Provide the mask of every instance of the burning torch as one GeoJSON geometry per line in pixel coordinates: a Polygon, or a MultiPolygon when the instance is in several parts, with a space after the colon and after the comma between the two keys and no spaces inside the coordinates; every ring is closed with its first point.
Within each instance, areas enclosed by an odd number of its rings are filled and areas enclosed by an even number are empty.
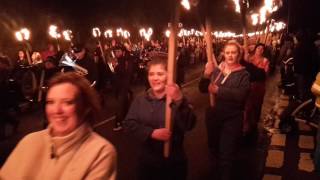
{"type": "Polygon", "coordinates": [[[92,33],[95,39],[96,37],[98,44],[101,54],[101,58],[102,56],[103,61],[105,64],[106,66],[107,64],[103,48],[101,41],[100,42],[101,33],[100,29],[97,27],[96,27],[92,29],[92,33]]]}
{"type": "Polygon", "coordinates": [[[72,38],[73,38],[72,31],[70,30],[64,30],[62,33],[63,36],[66,41],[70,42],[71,46],[73,45],[72,38]]]}
{"type": "Polygon", "coordinates": [[[58,31],[58,27],[55,25],[50,25],[49,28],[49,35],[56,40],[57,46],[57,50],[60,51],[60,47],[58,39],[62,36],[61,35],[58,31]]]}
{"type": "Polygon", "coordinates": [[[19,31],[16,31],[15,34],[15,36],[17,40],[25,45],[25,50],[29,66],[30,65],[32,64],[30,53],[29,50],[29,46],[31,50],[31,46],[28,41],[30,38],[30,32],[27,28],[23,28],[19,31]]]}

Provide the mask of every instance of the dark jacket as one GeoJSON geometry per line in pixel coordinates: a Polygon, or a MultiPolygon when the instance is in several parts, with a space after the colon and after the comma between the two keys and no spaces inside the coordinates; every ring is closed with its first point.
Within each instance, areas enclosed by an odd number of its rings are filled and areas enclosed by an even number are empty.
{"type": "MultiPolygon", "coordinates": [[[[97,66],[92,58],[86,53],[84,57],[82,59],[78,60],[75,61],[75,63],[83,68],[85,68],[88,72],[87,76],[86,74],[85,76],[88,81],[89,79],[89,82],[93,83],[93,82],[98,80],[98,73],[97,66]]],[[[64,72],[73,71],[74,71],[74,68],[69,66],[64,66],[63,69],[64,72]]]]}
{"type": "MultiPolygon", "coordinates": [[[[239,111],[243,111],[245,103],[246,98],[250,87],[249,76],[248,72],[244,69],[240,69],[242,70],[235,71],[231,73],[227,79],[223,84],[221,83],[225,77],[222,73],[220,77],[219,77],[216,83],[219,87],[218,91],[216,95],[215,104],[215,108],[218,109],[225,111],[232,112],[237,110],[239,111]]],[[[199,85],[199,90],[203,93],[209,92],[208,91],[208,87],[211,81],[210,79],[205,78],[201,78],[199,85]]],[[[219,68],[217,68],[213,70],[212,78],[214,81],[218,76],[220,72],[221,72],[219,68]]]]}
{"type": "Polygon", "coordinates": [[[259,68],[253,64],[244,60],[241,61],[241,66],[242,64],[250,75],[250,82],[264,82],[266,79],[266,73],[264,69],[260,68],[259,68]]]}
{"type": "Polygon", "coordinates": [[[87,54],[86,54],[84,58],[80,60],[77,60],[76,63],[77,64],[82,67],[88,70],[88,75],[87,73],[86,77],[91,83],[98,80],[98,72],[97,67],[93,59],[87,54]]]}
{"type": "MultiPolygon", "coordinates": [[[[149,90],[144,95],[137,97],[133,102],[126,117],[124,122],[124,126],[127,132],[135,137],[138,141],[142,143],[142,151],[143,159],[154,162],[158,162],[163,160],[163,142],[152,139],[151,135],[154,129],[163,128],[165,127],[165,105],[166,101],[165,97],[161,99],[153,98],[149,90]]],[[[171,148],[170,158],[176,160],[185,159],[185,154],[183,148],[184,133],[194,127],[196,118],[193,112],[191,107],[185,98],[180,101],[182,102],[172,103],[171,108],[172,106],[173,120],[174,118],[173,125],[172,143],[171,148]]]]}
{"type": "Polygon", "coordinates": [[[115,72],[114,77],[115,85],[117,89],[117,91],[121,91],[122,89],[126,89],[126,90],[130,88],[130,85],[133,74],[133,62],[134,60],[132,56],[127,54],[126,55],[120,58],[118,58],[118,64],[115,68],[115,72]]]}

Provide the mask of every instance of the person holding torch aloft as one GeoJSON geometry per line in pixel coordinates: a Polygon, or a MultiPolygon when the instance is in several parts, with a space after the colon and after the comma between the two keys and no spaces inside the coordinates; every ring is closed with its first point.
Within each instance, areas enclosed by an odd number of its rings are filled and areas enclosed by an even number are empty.
{"type": "Polygon", "coordinates": [[[138,180],[185,180],[187,176],[187,164],[186,155],[183,146],[184,135],[186,131],[190,130],[194,127],[195,121],[195,116],[191,107],[187,100],[183,95],[180,88],[177,84],[166,85],[168,73],[166,60],[167,59],[166,55],[158,54],[160,55],[154,55],[148,65],[148,81],[151,88],[145,92],[145,94],[139,96],[133,101],[123,124],[126,132],[134,137],[142,146],[138,164],[138,180]],[[172,98],[171,108],[173,115],[173,127],[171,131],[165,127],[165,119],[166,95],[172,98]],[[163,156],[164,143],[170,141],[171,146],[169,155],[167,158],[163,156]]]}
{"type": "Polygon", "coordinates": [[[213,163],[217,163],[217,168],[216,170],[219,177],[218,179],[225,180],[231,179],[233,162],[235,158],[236,154],[242,134],[242,125],[244,108],[247,95],[250,87],[249,76],[248,72],[239,63],[241,56],[241,47],[236,41],[228,41],[224,47],[224,61],[220,63],[219,67],[214,67],[213,63],[209,61],[206,65],[203,76],[200,81],[199,86],[199,90],[203,93],[211,93],[215,98],[214,104],[207,108],[206,115],[206,121],[208,140],[208,144],[213,163]]]}
{"type": "Polygon", "coordinates": [[[269,71],[269,60],[263,56],[265,48],[264,44],[259,43],[255,46],[254,50],[254,54],[250,56],[247,49],[245,49],[244,61],[240,62],[246,69],[250,75],[250,90],[246,104],[245,110],[244,121],[243,131],[244,137],[245,142],[250,145],[255,143],[258,130],[258,123],[260,119],[261,110],[265,93],[265,88],[266,78],[269,71]]]}

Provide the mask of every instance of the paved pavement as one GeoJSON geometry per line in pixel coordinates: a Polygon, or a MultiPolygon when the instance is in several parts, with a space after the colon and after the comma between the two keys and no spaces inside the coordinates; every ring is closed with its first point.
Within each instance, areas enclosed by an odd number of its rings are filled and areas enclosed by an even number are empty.
{"type": "Polygon", "coordinates": [[[263,126],[263,119],[267,117],[271,117],[275,119],[274,128],[267,134],[270,139],[270,143],[268,147],[264,171],[263,180],[297,180],[304,179],[313,180],[320,179],[314,172],[314,166],[312,156],[315,146],[315,140],[316,130],[314,127],[302,122],[298,122],[298,132],[287,134],[281,134],[279,130],[277,129],[279,124],[279,116],[284,109],[288,104],[288,97],[283,94],[277,87],[276,85],[279,80],[279,74],[276,74],[273,78],[269,78],[269,82],[267,88],[267,93],[265,99],[263,108],[261,126],[263,126]]]}

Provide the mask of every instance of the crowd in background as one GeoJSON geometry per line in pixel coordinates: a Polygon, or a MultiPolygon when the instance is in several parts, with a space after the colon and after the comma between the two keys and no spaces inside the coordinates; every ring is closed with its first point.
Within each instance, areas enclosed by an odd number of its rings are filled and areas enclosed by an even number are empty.
{"type": "MultiPolygon", "coordinates": [[[[41,101],[41,97],[46,95],[47,82],[55,73],[73,71],[85,77],[103,98],[104,89],[108,86],[113,89],[117,99],[117,108],[114,131],[126,128],[130,130],[143,140],[150,138],[146,143],[146,155],[151,154],[140,167],[150,168],[158,173],[157,169],[162,167],[157,166],[152,169],[150,165],[159,153],[154,156],[150,151],[162,149],[153,141],[165,141],[172,135],[166,131],[161,135],[153,137],[148,126],[156,129],[143,112],[136,108],[143,102],[147,104],[155,99],[158,104],[164,103],[159,101],[167,91],[161,89],[160,98],[155,96],[159,93],[156,89],[157,84],[152,83],[150,72],[160,73],[165,70],[166,65],[160,63],[149,66],[157,66],[157,68],[150,70],[147,65],[152,59],[155,53],[166,53],[168,48],[166,42],[156,40],[133,43],[129,41],[121,41],[113,40],[102,47],[98,44],[91,50],[83,43],[77,42],[64,51],[58,51],[53,44],[48,44],[48,49],[42,52],[33,52],[30,60],[23,50],[17,51],[17,60],[2,56],[0,63],[0,96],[6,101],[1,101],[1,124],[10,123],[15,127],[18,123],[12,115],[12,111],[19,111],[19,101],[41,101]],[[135,83],[145,85],[147,98],[139,101],[132,101],[139,104],[130,108],[133,94],[131,87],[135,83]],[[39,90],[44,92],[39,94],[39,90]],[[151,87],[152,91],[148,91],[151,87]]],[[[232,166],[239,139],[243,137],[250,143],[256,138],[259,120],[265,92],[266,80],[269,75],[275,73],[279,64],[281,69],[281,81],[278,87],[285,88],[287,83],[291,81],[295,83],[294,89],[295,97],[301,100],[311,96],[311,86],[319,70],[319,35],[313,34],[307,31],[300,31],[295,34],[283,34],[270,39],[266,44],[258,43],[257,39],[251,39],[249,47],[243,47],[236,42],[225,40],[215,41],[213,45],[218,67],[212,67],[210,63],[206,65],[199,87],[201,92],[209,92],[216,97],[216,102],[209,107],[206,114],[209,147],[213,160],[218,162],[217,169],[220,178],[230,179],[232,166]],[[284,62],[293,57],[292,67],[284,62]],[[292,74],[288,73],[289,68],[292,74]]],[[[185,80],[185,72],[187,67],[206,61],[206,44],[200,39],[190,39],[178,41],[177,56],[176,86],[172,90],[178,107],[183,106],[186,110],[190,110],[187,103],[179,92],[179,88],[185,80]]],[[[193,129],[194,119],[189,113],[190,122],[186,125],[182,124],[180,128],[177,142],[181,144],[184,131],[193,129]]],[[[184,157],[180,156],[182,161],[169,161],[170,165],[181,162],[185,165],[184,157]]],[[[185,179],[186,169],[181,169],[180,179],[185,179]]],[[[165,164],[169,163],[161,159],[158,161],[165,164]]],[[[180,149],[179,153],[183,153],[183,149],[180,149]]],[[[141,176],[148,179],[145,174],[141,176]]],[[[272,127],[272,122],[267,122],[272,127]]],[[[187,113],[181,110],[181,114],[187,113]]]]}

